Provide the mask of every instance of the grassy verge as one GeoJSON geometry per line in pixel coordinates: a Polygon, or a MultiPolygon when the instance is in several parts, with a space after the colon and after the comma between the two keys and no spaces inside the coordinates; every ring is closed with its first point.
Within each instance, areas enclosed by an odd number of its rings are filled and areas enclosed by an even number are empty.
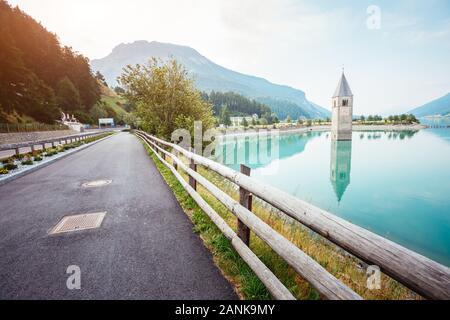
{"type": "MultiPolygon", "coordinates": [[[[367,281],[366,270],[359,260],[346,254],[334,245],[315,234],[297,222],[283,218],[274,210],[269,208],[259,201],[254,201],[253,211],[256,215],[318,262],[331,273],[356,292],[366,299],[402,299],[420,299],[419,296],[389,277],[382,275],[380,290],[369,290],[366,285],[367,281]]],[[[269,299],[270,295],[262,283],[234,250],[229,242],[215,226],[209,218],[197,205],[184,189],[169,169],[165,167],[146,145],[147,151],[168,184],[172,189],[179,202],[194,224],[194,231],[198,233],[212,253],[216,263],[223,273],[236,287],[239,294],[245,299],[269,299]]],[[[252,233],[251,240],[251,249],[298,299],[320,299],[319,293],[303,279],[280,257],[264,242],[252,233]]],[[[219,214],[230,226],[234,230],[236,230],[236,218],[218,201],[205,189],[198,185],[198,192],[219,214]]],[[[199,166],[198,171],[205,177],[235,199],[239,197],[237,188],[233,184],[214,173],[199,166]]],[[[186,180],[186,174],[180,172],[186,180]]]]}
{"type": "Polygon", "coordinates": [[[225,276],[235,287],[239,295],[244,299],[251,299],[262,300],[271,299],[270,295],[263,284],[256,276],[244,261],[240,257],[234,249],[229,241],[221,232],[184,189],[177,179],[167,167],[162,163],[159,160],[148,147],[144,144],[147,152],[156,165],[158,169],[169,186],[173,191],[176,198],[193,223],[195,232],[199,234],[207,248],[211,251],[215,262],[225,276]]]}

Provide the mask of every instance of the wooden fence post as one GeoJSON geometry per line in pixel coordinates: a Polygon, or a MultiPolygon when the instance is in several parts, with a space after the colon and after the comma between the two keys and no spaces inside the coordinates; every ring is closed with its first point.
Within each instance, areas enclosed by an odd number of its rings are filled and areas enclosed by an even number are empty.
{"type": "MultiPolygon", "coordinates": [[[[174,159],[174,157],[172,157],[172,163],[175,170],[178,170],[178,165],[174,159]]],[[[176,156],[178,156],[178,153],[175,151],[173,151],[173,154],[176,156]]]]}
{"type": "MultiPolygon", "coordinates": [[[[197,190],[197,182],[193,177],[189,176],[189,185],[195,190],[197,190]]],[[[193,159],[190,159],[190,163],[189,166],[193,171],[197,171],[197,165],[193,159]]],[[[191,152],[195,153],[195,152],[191,147],[191,152]]]]}
{"type": "MultiPolygon", "coordinates": [[[[251,193],[245,189],[239,186],[239,193],[240,197],[239,201],[242,206],[246,208],[250,211],[252,210],[252,203],[253,197],[251,193]]],[[[250,229],[243,223],[238,219],[237,224],[237,233],[240,239],[249,247],[250,241],[250,229]]],[[[240,168],[240,172],[245,175],[250,176],[251,170],[250,168],[246,166],[241,164],[240,168]]]]}

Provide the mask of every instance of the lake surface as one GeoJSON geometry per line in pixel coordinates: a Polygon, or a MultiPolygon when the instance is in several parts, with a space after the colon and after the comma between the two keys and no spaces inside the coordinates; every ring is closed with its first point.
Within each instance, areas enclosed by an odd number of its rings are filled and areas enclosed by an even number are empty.
{"type": "Polygon", "coordinates": [[[346,220],[372,231],[450,267],[450,129],[427,129],[416,132],[354,132],[352,141],[332,141],[328,132],[313,132],[298,134],[281,135],[276,138],[263,139],[239,137],[228,137],[226,141],[222,141],[216,151],[219,161],[239,171],[239,164],[244,163],[251,167],[253,177],[339,216],[346,220]]]}

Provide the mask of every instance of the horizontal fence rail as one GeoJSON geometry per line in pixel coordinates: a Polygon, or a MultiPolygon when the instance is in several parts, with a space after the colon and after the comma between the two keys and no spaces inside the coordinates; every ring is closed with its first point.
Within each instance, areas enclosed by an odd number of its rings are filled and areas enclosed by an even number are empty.
{"type": "MultiPolygon", "coordinates": [[[[449,268],[371,232],[273,187],[255,180],[244,174],[235,171],[214,161],[191,152],[175,144],[167,142],[141,131],[136,131],[137,135],[144,140],[160,159],[168,166],[165,157],[171,157],[176,168],[170,167],[173,173],[179,167],[193,179],[204,187],[221,202],[249,228],[262,239],[325,297],[329,299],[362,299],[358,295],[346,287],[297,247],[272,229],[249,210],[237,202],[193,169],[198,165],[217,173],[269,204],[368,264],[376,265],[386,274],[426,298],[433,299],[450,299],[450,272],[449,268]],[[174,153],[183,155],[195,165],[187,167],[174,153]],[[172,152],[167,151],[162,147],[171,148],[172,152]]],[[[190,193],[195,192],[194,200],[205,210],[199,202],[200,195],[191,187],[190,193]]]]}
{"type": "Polygon", "coordinates": [[[15,150],[16,154],[19,154],[21,148],[31,148],[33,151],[35,146],[41,146],[45,147],[45,145],[50,144],[54,145],[56,143],[62,143],[63,140],[66,143],[70,142],[75,141],[83,140],[87,138],[92,137],[112,131],[110,130],[102,130],[104,131],[93,132],[81,134],[70,135],[53,138],[44,139],[35,141],[25,142],[10,144],[4,144],[0,145],[0,151],[15,150]]]}
{"type": "Polygon", "coordinates": [[[0,133],[17,133],[24,132],[47,131],[52,131],[67,130],[71,129],[68,126],[60,124],[46,124],[40,123],[18,124],[0,123],[0,133]]]}

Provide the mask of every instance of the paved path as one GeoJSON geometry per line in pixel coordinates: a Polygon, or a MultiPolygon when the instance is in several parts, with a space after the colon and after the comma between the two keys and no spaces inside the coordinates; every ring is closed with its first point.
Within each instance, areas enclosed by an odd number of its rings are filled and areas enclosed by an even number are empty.
{"type": "Polygon", "coordinates": [[[137,138],[127,133],[122,133],[42,169],[0,187],[0,299],[238,299],[231,286],[213,263],[211,255],[203,245],[200,238],[192,232],[192,224],[181,208],[137,138]],[[50,236],[46,233],[65,215],[108,211],[100,229],[56,236],[50,236]],[[81,290],[67,290],[66,283],[68,276],[66,270],[69,265],[78,265],[81,269],[81,290]],[[100,179],[113,179],[113,184],[104,187],[89,189],[80,188],[82,183],[100,179]]]}

